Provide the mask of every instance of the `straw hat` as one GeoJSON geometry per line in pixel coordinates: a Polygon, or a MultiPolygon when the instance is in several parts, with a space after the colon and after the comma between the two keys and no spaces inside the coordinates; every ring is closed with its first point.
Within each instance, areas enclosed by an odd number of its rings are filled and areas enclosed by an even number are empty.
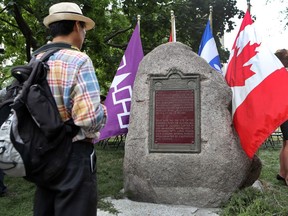
{"type": "Polygon", "coordinates": [[[88,30],[92,29],[95,25],[94,21],[91,19],[87,17],[83,16],[83,14],[80,8],[77,4],[70,2],[64,2],[52,5],[49,9],[49,15],[45,17],[43,22],[46,27],[48,28],[51,23],[64,20],[70,20],[81,21],[85,22],[86,26],[85,29],[88,30]]]}

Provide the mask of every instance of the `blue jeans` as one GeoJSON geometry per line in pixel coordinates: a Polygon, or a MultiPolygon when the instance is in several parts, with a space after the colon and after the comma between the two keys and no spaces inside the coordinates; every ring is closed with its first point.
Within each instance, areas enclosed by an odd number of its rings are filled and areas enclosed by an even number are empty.
{"type": "Polygon", "coordinates": [[[0,195],[6,192],[6,188],[7,189],[5,185],[4,184],[4,175],[5,175],[1,169],[0,170],[0,195]]]}

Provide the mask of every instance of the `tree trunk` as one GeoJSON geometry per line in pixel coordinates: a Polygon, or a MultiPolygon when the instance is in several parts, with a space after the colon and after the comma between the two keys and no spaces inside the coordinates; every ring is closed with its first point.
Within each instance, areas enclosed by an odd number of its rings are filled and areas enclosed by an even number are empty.
{"type": "Polygon", "coordinates": [[[37,47],[37,41],[33,38],[32,33],[32,31],[24,19],[17,4],[15,3],[13,6],[14,17],[18,25],[26,40],[26,56],[28,63],[31,58],[31,48],[36,49],[37,47]]]}

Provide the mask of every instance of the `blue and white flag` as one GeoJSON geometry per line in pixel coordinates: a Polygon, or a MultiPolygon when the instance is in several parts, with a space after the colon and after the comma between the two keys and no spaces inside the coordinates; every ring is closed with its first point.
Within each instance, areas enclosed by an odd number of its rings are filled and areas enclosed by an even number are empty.
{"type": "Polygon", "coordinates": [[[210,25],[210,21],[208,20],[199,48],[198,55],[205,59],[210,65],[212,67],[222,74],[221,67],[220,59],[215,41],[213,36],[212,33],[210,25]]]}

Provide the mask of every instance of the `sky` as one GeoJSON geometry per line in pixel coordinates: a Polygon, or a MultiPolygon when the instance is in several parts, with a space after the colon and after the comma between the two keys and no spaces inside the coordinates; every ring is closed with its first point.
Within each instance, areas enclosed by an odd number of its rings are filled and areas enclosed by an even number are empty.
{"type": "MultiPolygon", "coordinates": [[[[278,49],[284,48],[288,49],[288,26],[285,30],[285,21],[285,14],[281,13],[285,7],[288,7],[288,0],[270,0],[274,3],[266,3],[266,0],[251,0],[250,3],[252,5],[251,10],[251,15],[256,17],[255,23],[257,27],[257,32],[262,35],[262,39],[272,52],[274,52],[278,49]]],[[[226,33],[224,37],[224,47],[231,50],[233,44],[240,27],[242,19],[234,18],[233,20],[236,24],[235,29],[230,33],[226,33]]],[[[245,12],[246,12],[247,8],[247,0],[237,0],[237,7],[245,12]]]]}

